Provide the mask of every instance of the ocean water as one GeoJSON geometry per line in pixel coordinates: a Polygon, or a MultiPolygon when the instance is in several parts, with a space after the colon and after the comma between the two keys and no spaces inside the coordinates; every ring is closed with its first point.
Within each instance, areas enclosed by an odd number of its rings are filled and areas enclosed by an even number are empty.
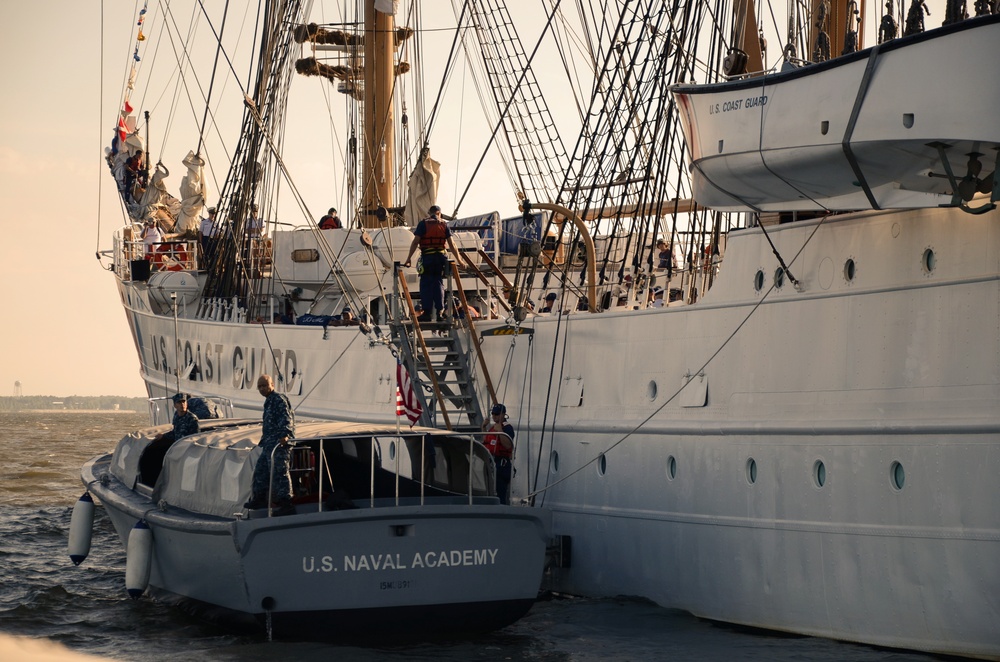
{"type": "MultiPolygon", "coordinates": [[[[328,643],[268,641],[262,632],[236,632],[203,621],[183,609],[144,598],[133,602],[124,589],[125,553],[101,507],[97,509],[91,555],[77,568],[67,557],[67,534],[73,505],[83,492],[78,470],[87,459],[110,451],[126,431],[146,424],[146,414],[0,414],[0,589],[0,634],[51,640],[73,651],[122,660],[150,661],[189,660],[249,661],[374,660],[498,660],[552,662],[613,660],[890,661],[930,661],[933,656],[733,627],[700,620],[688,614],[631,598],[602,599],[544,596],[521,621],[501,631],[478,637],[403,645],[340,646],[328,643]]],[[[21,654],[0,647],[0,659],[15,661],[21,654]]]]}

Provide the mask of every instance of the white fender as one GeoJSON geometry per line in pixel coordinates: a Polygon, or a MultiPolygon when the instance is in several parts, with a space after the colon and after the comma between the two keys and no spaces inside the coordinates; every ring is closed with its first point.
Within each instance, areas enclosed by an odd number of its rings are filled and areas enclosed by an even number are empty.
{"type": "Polygon", "coordinates": [[[152,533],[147,523],[143,520],[139,520],[130,532],[128,539],[126,565],[126,588],[129,596],[134,599],[138,599],[144,592],[148,585],[151,565],[152,543],[152,533]]]}
{"type": "Polygon", "coordinates": [[[91,544],[95,505],[91,496],[88,491],[79,498],[74,506],[72,514],[69,533],[68,550],[71,561],[77,566],[81,564],[89,554],[91,544]]]}

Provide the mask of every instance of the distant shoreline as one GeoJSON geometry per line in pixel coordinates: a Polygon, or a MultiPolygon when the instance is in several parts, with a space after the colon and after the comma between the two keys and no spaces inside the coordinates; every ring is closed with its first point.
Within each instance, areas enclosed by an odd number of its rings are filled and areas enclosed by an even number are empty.
{"type": "Polygon", "coordinates": [[[138,410],[130,410],[90,409],[24,409],[14,413],[47,413],[70,414],[94,414],[98,413],[117,414],[137,414],[138,410]]]}

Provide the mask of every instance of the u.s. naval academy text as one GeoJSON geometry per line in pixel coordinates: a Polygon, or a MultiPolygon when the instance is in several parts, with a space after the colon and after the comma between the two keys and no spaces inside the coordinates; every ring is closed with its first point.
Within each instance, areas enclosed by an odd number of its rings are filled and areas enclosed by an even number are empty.
{"type": "Polygon", "coordinates": [[[414,553],[412,557],[398,553],[374,554],[344,555],[342,567],[338,567],[333,556],[323,556],[318,559],[314,556],[302,557],[302,572],[350,572],[428,568],[444,568],[489,565],[495,565],[499,549],[467,549],[465,550],[448,550],[421,552],[414,553]]]}

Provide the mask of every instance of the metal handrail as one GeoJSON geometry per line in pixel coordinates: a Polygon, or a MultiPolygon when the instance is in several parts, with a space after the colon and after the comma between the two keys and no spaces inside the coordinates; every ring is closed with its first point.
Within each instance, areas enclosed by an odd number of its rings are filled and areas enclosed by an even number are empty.
{"type": "MultiPolygon", "coordinates": [[[[168,402],[172,405],[172,396],[163,396],[161,397],[152,397],[147,399],[147,405],[149,409],[150,419],[153,425],[158,425],[165,424],[170,421],[160,421],[161,405],[168,402]]],[[[221,406],[224,410],[224,415],[217,419],[206,419],[209,420],[216,420],[229,419],[233,418],[233,406],[230,398],[221,396],[208,396],[194,395],[194,396],[221,406]]],[[[162,407],[162,411],[169,416],[171,409],[162,407]]]]}
{"type": "MultiPolygon", "coordinates": [[[[415,335],[424,358],[425,364],[428,368],[427,372],[436,398],[447,429],[452,430],[452,425],[446,409],[444,397],[440,390],[430,357],[428,349],[422,333],[416,332],[415,335]]],[[[414,328],[419,331],[420,327],[405,278],[401,268],[397,262],[396,271],[396,279],[403,294],[403,300],[407,302],[414,328]]],[[[450,306],[446,306],[442,312],[446,314],[450,306]]],[[[422,311],[426,314],[431,315],[429,311],[422,311]]]]}
{"type": "MultiPolygon", "coordinates": [[[[325,460],[325,444],[328,439],[318,438],[290,439],[288,443],[291,463],[291,452],[300,448],[313,450],[305,446],[305,442],[319,442],[319,473],[317,495],[317,512],[323,512],[323,481],[324,473],[333,487],[333,477],[325,460]]],[[[410,480],[418,481],[420,485],[419,505],[426,505],[424,488],[427,483],[427,434],[420,434],[420,451],[418,464],[410,463],[410,480]]],[[[473,505],[473,471],[476,458],[475,449],[476,440],[488,434],[506,434],[501,432],[468,432],[461,435],[468,438],[469,442],[467,458],[468,470],[466,495],[468,504],[473,505]]],[[[369,434],[337,437],[341,439],[371,439],[369,506],[375,508],[375,447],[388,438],[369,434]]],[[[397,506],[401,497],[399,487],[400,470],[399,465],[400,448],[405,447],[405,437],[413,437],[417,434],[404,435],[400,434],[387,437],[396,445],[396,467],[394,471],[396,482],[394,498],[397,506]]],[[[269,517],[273,517],[273,491],[275,475],[274,455],[280,443],[275,445],[270,454],[270,468],[268,482],[267,509],[269,517]]],[[[495,474],[496,470],[494,462],[494,491],[496,486],[495,474]]]]}
{"type": "Polygon", "coordinates": [[[483,375],[492,404],[493,403],[499,402],[488,369],[482,349],[478,334],[476,331],[474,322],[469,312],[469,305],[465,293],[464,288],[462,287],[457,265],[453,263],[451,265],[457,285],[457,290],[463,310],[465,323],[469,331],[469,336],[476,351],[479,362],[479,367],[483,375]]]}

